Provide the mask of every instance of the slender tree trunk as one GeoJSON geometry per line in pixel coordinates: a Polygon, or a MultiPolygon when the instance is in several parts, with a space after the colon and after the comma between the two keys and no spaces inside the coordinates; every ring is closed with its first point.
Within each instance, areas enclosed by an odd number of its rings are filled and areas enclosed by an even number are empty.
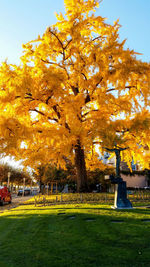
{"type": "Polygon", "coordinates": [[[87,181],[87,177],[85,161],[84,152],[83,148],[81,146],[80,139],[79,141],[78,139],[77,144],[75,148],[75,165],[77,173],[77,191],[80,192],[87,192],[88,190],[87,181]]]}

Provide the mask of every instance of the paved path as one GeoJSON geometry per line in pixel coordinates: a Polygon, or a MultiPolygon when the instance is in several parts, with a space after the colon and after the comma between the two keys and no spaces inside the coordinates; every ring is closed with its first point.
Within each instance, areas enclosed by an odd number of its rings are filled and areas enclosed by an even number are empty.
{"type": "Polygon", "coordinates": [[[14,195],[13,197],[12,195],[12,203],[10,204],[4,204],[4,206],[0,206],[0,213],[4,212],[3,211],[11,209],[16,207],[23,202],[28,200],[29,199],[33,197],[34,196],[24,196],[26,197],[18,196],[14,195]]]}

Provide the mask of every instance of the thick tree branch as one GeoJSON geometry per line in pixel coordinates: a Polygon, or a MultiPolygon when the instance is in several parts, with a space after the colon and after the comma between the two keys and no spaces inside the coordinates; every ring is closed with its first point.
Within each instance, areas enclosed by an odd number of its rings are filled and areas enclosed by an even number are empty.
{"type": "Polygon", "coordinates": [[[58,110],[58,105],[55,105],[52,107],[55,112],[57,115],[58,119],[62,118],[61,117],[60,112],[58,110]]]}
{"type": "Polygon", "coordinates": [[[35,108],[36,109],[30,109],[29,111],[35,112],[45,117],[47,117],[48,120],[52,120],[53,121],[58,122],[58,119],[54,118],[52,118],[48,116],[43,112],[40,111],[35,108]]]}
{"type": "Polygon", "coordinates": [[[71,130],[67,122],[65,122],[65,128],[68,129],[69,133],[71,133],[71,130]]]}
{"type": "MultiPolygon", "coordinates": [[[[52,107],[55,112],[57,115],[58,119],[62,118],[61,117],[61,115],[59,111],[58,110],[58,105],[55,105],[52,107]]],[[[67,122],[64,123],[66,129],[70,132],[68,133],[71,133],[71,130],[67,122]]],[[[61,125],[62,125],[62,124],[61,123],[61,125]]]]}
{"type": "Polygon", "coordinates": [[[91,101],[90,95],[88,93],[85,99],[85,104],[86,104],[91,101]]]}
{"type": "Polygon", "coordinates": [[[82,72],[81,74],[83,75],[86,81],[87,81],[87,79],[86,75],[82,72]]]}
{"type": "Polygon", "coordinates": [[[78,118],[80,122],[83,122],[81,116],[80,118],[79,114],[77,114],[77,118],[78,118]]]}
{"type": "Polygon", "coordinates": [[[79,91],[78,87],[72,86],[71,87],[71,88],[75,96],[79,93],[79,91]]]}
{"type": "Polygon", "coordinates": [[[49,100],[51,99],[52,95],[50,96],[46,99],[46,104],[48,105],[49,100]]]}

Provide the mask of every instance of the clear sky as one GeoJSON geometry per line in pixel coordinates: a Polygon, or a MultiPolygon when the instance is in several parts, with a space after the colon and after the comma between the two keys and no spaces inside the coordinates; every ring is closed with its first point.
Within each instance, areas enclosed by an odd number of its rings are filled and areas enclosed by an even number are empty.
{"type": "MultiPolygon", "coordinates": [[[[42,35],[46,28],[50,25],[56,23],[55,12],[64,12],[64,4],[63,0],[0,0],[0,62],[4,61],[7,57],[9,63],[14,63],[18,64],[22,51],[22,44],[27,42],[37,37],[39,34],[42,35]]],[[[126,46],[134,50],[143,54],[140,58],[144,61],[150,62],[150,35],[149,31],[150,23],[150,0],[103,0],[97,12],[97,14],[108,18],[108,22],[111,23],[119,18],[122,26],[120,33],[121,40],[127,38],[126,46]]]]}

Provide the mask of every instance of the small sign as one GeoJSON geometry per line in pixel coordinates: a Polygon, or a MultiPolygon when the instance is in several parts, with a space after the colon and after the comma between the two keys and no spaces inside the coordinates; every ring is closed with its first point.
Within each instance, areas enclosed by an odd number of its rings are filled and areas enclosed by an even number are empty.
{"type": "Polygon", "coordinates": [[[110,179],[109,175],[105,175],[104,178],[105,180],[109,180],[110,179]]]}

